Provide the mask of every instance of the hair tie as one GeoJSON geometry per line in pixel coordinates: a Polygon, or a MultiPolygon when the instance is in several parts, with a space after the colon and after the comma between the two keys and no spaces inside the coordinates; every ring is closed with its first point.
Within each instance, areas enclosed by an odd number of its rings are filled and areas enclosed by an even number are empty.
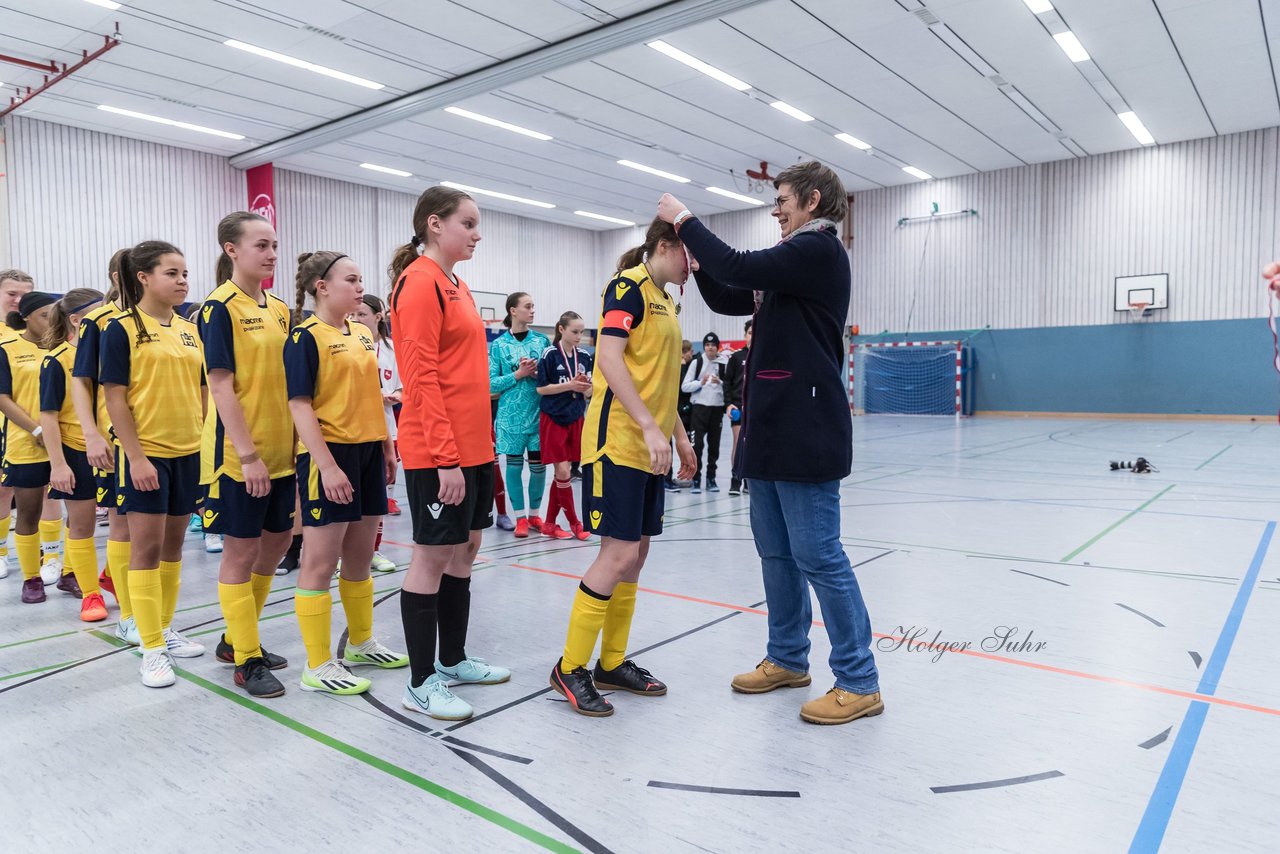
{"type": "Polygon", "coordinates": [[[322,273],[318,278],[322,280],[326,279],[328,274],[334,265],[340,260],[349,256],[343,254],[339,254],[328,264],[322,273]]]}
{"type": "Polygon", "coordinates": [[[104,300],[101,298],[96,298],[92,300],[74,308],[66,310],[68,315],[74,315],[104,300]]]}
{"type": "Polygon", "coordinates": [[[410,241],[410,245],[415,249],[416,249],[423,243],[422,238],[415,234],[414,234],[410,241]]]}

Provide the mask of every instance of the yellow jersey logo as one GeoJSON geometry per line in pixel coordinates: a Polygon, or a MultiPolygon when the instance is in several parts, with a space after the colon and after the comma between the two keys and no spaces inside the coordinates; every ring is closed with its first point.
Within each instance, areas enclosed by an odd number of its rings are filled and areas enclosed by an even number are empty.
{"type": "Polygon", "coordinates": [[[592,526],[597,528],[600,526],[602,519],[602,512],[598,510],[593,510],[590,515],[592,526]]]}
{"type": "Polygon", "coordinates": [[[205,322],[208,323],[211,317],[213,306],[211,305],[207,305],[202,308],[202,317],[205,322]]]}
{"type": "Polygon", "coordinates": [[[310,512],[313,519],[318,521],[321,517],[322,513],[322,509],[317,507],[318,508],[312,508],[310,512]]]}
{"type": "Polygon", "coordinates": [[[205,510],[202,516],[202,520],[205,527],[209,527],[212,526],[218,517],[218,513],[211,510],[205,510]]]}
{"type": "Polygon", "coordinates": [[[629,282],[623,281],[618,281],[615,287],[616,298],[621,300],[624,296],[630,290],[632,286],[629,282]]]}
{"type": "Polygon", "coordinates": [[[102,502],[106,498],[107,492],[107,488],[97,488],[97,501],[102,502]]]}
{"type": "Polygon", "coordinates": [[[299,343],[301,334],[300,331],[295,331],[292,337],[295,344],[299,343]]]}
{"type": "Polygon", "coordinates": [[[122,506],[124,499],[124,495],[119,493],[116,497],[116,503],[118,507],[122,506]]]}

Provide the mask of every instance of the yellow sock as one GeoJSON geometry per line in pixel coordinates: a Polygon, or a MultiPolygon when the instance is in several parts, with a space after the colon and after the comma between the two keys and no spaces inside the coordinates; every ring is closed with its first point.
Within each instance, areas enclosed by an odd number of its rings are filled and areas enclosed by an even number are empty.
{"type": "Polygon", "coordinates": [[[101,593],[97,575],[96,552],[93,538],[73,539],[68,536],[65,543],[65,552],[67,562],[74,574],[84,596],[101,593]]]}
{"type": "Polygon", "coordinates": [[[623,663],[635,608],[638,585],[633,582],[619,582],[615,588],[609,601],[602,630],[600,662],[602,668],[606,670],[614,670],[623,663]]]}
{"type": "Polygon", "coordinates": [[[274,575],[265,575],[253,574],[251,577],[251,582],[256,611],[256,615],[259,620],[271,591],[274,575]]]}
{"type": "Polygon", "coordinates": [[[41,564],[46,563],[58,557],[63,536],[63,522],[60,518],[56,520],[40,520],[39,525],[39,537],[41,544],[41,564]]]}
{"type": "Polygon", "coordinates": [[[585,584],[581,584],[575,595],[568,628],[566,642],[561,664],[561,672],[568,673],[579,667],[585,667],[592,655],[609,607],[609,597],[603,597],[588,589],[585,584]]]}
{"type": "Polygon", "coordinates": [[[115,592],[120,609],[120,617],[122,621],[133,616],[133,609],[131,599],[129,581],[130,577],[129,564],[131,553],[131,544],[127,542],[119,542],[108,539],[106,547],[108,563],[115,570],[112,576],[115,592]]]}
{"type": "Polygon", "coordinates": [[[311,591],[298,589],[295,593],[295,610],[304,645],[306,649],[309,669],[319,666],[333,657],[330,646],[331,634],[332,595],[328,590],[320,591],[311,591]]]}
{"type": "Polygon", "coordinates": [[[364,643],[372,638],[374,582],[371,577],[361,581],[352,581],[339,577],[338,589],[348,626],[348,641],[352,646],[364,643]]]}
{"type": "Polygon", "coordinates": [[[11,512],[0,519],[0,556],[7,556],[8,552],[8,537],[10,530],[12,519],[12,514],[11,512]]]}
{"type": "Polygon", "coordinates": [[[163,628],[170,628],[176,609],[181,581],[181,561],[165,561],[161,560],[159,567],[162,583],[162,610],[161,615],[163,628]]]}
{"type": "Polygon", "coordinates": [[[225,634],[228,642],[234,647],[235,664],[240,665],[250,658],[261,656],[257,617],[254,610],[255,603],[251,581],[238,584],[229,584],[219,583],[218,588],[222,612],[227,625],[225,634]]]}
{"type": "Polygon", "coordinates": [[[128,574],[131,597],[142,649],[163,649],[165,646],[161,616],[162,602],[162,579],[158,569],[131,569],[128,574]]]}
{"type": "Polygon", "coordinates": [[[14,534],[14,540],[19,564],[24,580],[38,577],[41,564],[41,553],[40,534],[14,534]]]}

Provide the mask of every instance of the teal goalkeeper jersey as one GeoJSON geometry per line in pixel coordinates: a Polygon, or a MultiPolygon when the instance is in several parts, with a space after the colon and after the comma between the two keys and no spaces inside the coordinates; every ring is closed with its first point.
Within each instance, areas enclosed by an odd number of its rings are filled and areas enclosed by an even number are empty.
{"type": "Polygon", "coordinates": [[[521,358],[529,358],[536,362],[551,344],[545,335],[530,329],[522,342],[518,340],[507,330],[489,345],[489,361],[490,393],[499,395],[495,427],[498,434],[536,434],[539,428],[540,400],[536,390],[537,375],[536,370],[532,376],[517,380],[514,375],[521,358]]]}

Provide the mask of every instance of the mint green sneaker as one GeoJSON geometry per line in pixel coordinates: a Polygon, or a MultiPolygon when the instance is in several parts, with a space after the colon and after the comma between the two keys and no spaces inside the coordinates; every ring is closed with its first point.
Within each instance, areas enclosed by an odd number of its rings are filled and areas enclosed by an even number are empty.
{"type": "Polygon", "coordinates": [[[131,616],[118,622],[115,632],[116,637],[121,641],[132,646],[140,646],[141,642],[135,619],[131,616]]]}
{"type": "Polygon", "coordinates": [[[316,668],[304,668],[300,685],[302,691],[325,692],[337,695],[352,695],[364,693],[371,687],[371,680],[353,675],[350,671],[335,659],[330,659],[316,668]]]}
{"type": "Polygon", "coordinates": [[[445,679],[437,672],[428,677],[421,686],[414,688],[411,683],[407,683],[402,702],[403,708],[441,720],[466,720],[473,716],[473,709],[467,702],[456,696],[448,689],[445,679]]]}
{"type": "Polygon", "coordinates": [[[387,669],[396,669],[408,666],[410,661],[407,655],[393,651],[382,644],[375,637],[359,645],[348,645],[343,653],[342,665],[351,666],[372,665],[387,669]]]}
{"type": "Polygon", "coordinates": [[[435,663],[436,672],[453,682],[469,684],[498,684],[510,680],[511,673],[510,669],[488,664],[484,659],[469,657],[453,666],[445,667],[438,659],[435,663]]]}

